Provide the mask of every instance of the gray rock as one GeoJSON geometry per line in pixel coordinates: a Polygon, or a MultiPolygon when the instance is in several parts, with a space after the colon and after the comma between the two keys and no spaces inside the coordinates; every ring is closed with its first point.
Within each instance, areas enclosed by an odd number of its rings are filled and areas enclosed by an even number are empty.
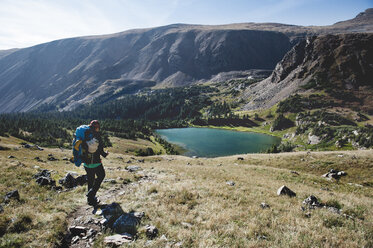
{"type": "Polygon", "coordinates": [[[69,230],[73,237],[74,236],[81,236],[79,235],[83,234],[85,235],[87,232],[87,228],[82,226],[73,226],[69,227],[69,230]]]}
{"type": "Polygon", "coordinates": [[[295,197],[296,195],[297,194],[284,185],[280,187],[277,191],[277,195],[287,195],[291,197],[295,197]]]}
{"type": "Polygon", "coordinates": [[[230,186],[234,186],[235,184],[235,182],[231,181],[227,181],[226,184],[230,186]]]}
{"type": "Polygon", "coordinates": [[[12,159],[16,157],[13,156],[12,155],[8,156],[8,159],[12,159]]]}
{"type": "Polygon", "coordinates": [[[114,184],[115,184],[118,182],[114,179],[104,179],[103,183],[104,182],[114,184]]]}
{"type": "Polygon", "coordinates": [[[347,176],[347,173],[343,171],[333,170],[335,169],[329,169],[331,170],[327,173],[321,176],[326,178],[329,179],[333,179],[331,178],[338,180],[342,177],[345,176],[347,176]]]}
{"type": "Polygon", "coordinates": [[[41,171],[34,175],[33,174],[33,178],[36,178],[34,179],[41,177],[46,177],[50,178],[51,176],[51,172],[48,170],[45,169],[41,171]]]}
{"type": "Polygon", "coordinates": [[[82,186],[86,184],[88,182],[87,175],[81,175],[77,177],[76,180],[77,185],[82,186]]]}
{"type": "Polygon", "coordinates": [[[158,234],[159,232],[157,228],[154,226],[148,225],[145,227],[146,231],[146,236],[151,239],[155,238],[158,234]]]}
{"type": "Polygon", "coordinates": [[[268,203],[262,202],[260,205],[262,209],[270,208],[270,205],[266,204],[268,203]]]}
{"type": "Polygon", "coordinates": [[[117,247],[123,245],[123,244],[131,242],[131,241],[133,237],[131,235],[123,234],[118,234],[110,236],[104,238],[104,241],[105,245],[110,246],[117,247]]]}
{"type": "Polygon", "coordinates": [[[76,244],[80,239],[80,237],[78,236],[76,236],[72,238],[71,243],[72,244],[76,244]]]}
{"type": "Polygon", "coordinates": [[[243,161],[245,159],[242,157],[238,157],[237,160],[239,160],[243,161]]]}
{"type": "Polygon", "coordinates": [[[73,188],[77,186],[77,182],[75,178],[69,173],[67,173],[65,177],[59,180],[59,183],[66,188],[73,188]]]}
{"type": "Polygon", "coordinates": [[[107,222],[112,223],[123,214],[124,214],[124,212],[120,205],[117,203],[115,202],[102,208],[102,213],[101,213],[107,221],[107,222]]]}
{"type": "Polygon", "coordinates": [[[41,186],[56,186],[56,184],[55,180],[54,180],[49,177],[48,177],[41,176],[36,179],[36,183],[40,185],[41,186]]]}
{"type": "Polygon", "coordinates": [[[303,201],[303,204],[309,207],[309,208],[322,207],[322,205],[314,195],[311,195],[303,201]]]}
{"type": "Polygon", "coordinates": [[[140,168],[142,167],[134,165],[132,166],[128,166],[124,168],[130,172],[135,172],[142,169],[140,168]]]}
{"type": "Polygon", "coordinates": [[[7,203],[9,203],[11,199],[18,200],[18,201],[20,200],[20,196],[18,190],[14,190],[9,192],[5,195],[4,200],[4,202],[7,203]]]}
{"type": "Polygon", "coordinates": [[[114,222],[113,229],[116,233],[128,233],[134,235],[137,233],[137,227],[140,223],[140,219],[136,217],[135,217],[133,213],[124,213],[114,222]]]}
{"type": "Polygon", "coordinates": [[[192,228],[192,224],[185,222],[181,222],[181,225],[186,228],[192,228]]]}

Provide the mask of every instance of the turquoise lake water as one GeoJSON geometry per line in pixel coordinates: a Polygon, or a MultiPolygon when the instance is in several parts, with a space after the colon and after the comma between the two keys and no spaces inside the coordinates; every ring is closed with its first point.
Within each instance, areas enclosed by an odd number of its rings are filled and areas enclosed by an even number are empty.
{"type": "Polygon", "coordinates": [[[183,155],[188,156],[211,157],[215,157],[249,153],[255,153],[262,152],[269,148],[274,144],[280,144],[281,139],[273,136],[250,132],[242,132],[219,129],[205,128],[174,128],[172,129],[161,129],[155,130],[158,134],[169,142],[180,146],[187,150],[183,155]]]}

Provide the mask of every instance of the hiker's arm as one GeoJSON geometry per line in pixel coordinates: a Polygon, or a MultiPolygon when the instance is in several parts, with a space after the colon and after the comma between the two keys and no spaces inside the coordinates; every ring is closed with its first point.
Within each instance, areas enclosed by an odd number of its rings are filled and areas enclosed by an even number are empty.
{"type": "Polygon", "coordinates": [[[102,138],[100,136],[99,141],[99,145],[98,149],[100,153],[100,155],[103,155],[101,156],[106,157],[108,154],[109,153],[104,151],[104,150],[102,138]]]}

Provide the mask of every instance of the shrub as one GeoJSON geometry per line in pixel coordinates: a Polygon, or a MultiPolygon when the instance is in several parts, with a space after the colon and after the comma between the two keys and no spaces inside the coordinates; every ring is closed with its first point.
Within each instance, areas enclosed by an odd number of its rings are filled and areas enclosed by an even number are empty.
{"type": "Polygon", "coordinates": [[[286,118],[283,114],[279,114],[273,122],[271,129],[271,131],[282,130],[289,128],[295,125],[294,124],[291,120],[290,120],[286,118]]]}

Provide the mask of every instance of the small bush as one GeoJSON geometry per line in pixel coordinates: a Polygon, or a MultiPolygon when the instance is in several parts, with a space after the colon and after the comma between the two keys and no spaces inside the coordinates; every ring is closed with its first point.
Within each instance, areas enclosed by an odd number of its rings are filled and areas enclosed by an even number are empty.
{"type": "Polygon", "coordinates": [[[32,219],[29,215],[25,214],[21,214],[23,215],[18,216],[13,223],[9,226],[9,230],[10,232],[19,233],[26,231],[30,229],[32,225],[32,219]]]}
{"type": "Polygon", "coordinates": [[[343,220],[339,217],[331,216],[333,217],[329,217],[325,219],[324,218],[323,225],[328,228],[338,227],[342,227],[344,224],[343,220]]]}
{"type": "Polygon", "coordinates": [[[339,210],[342,209],[343,205],[336,200],[335,199],[329,200],[324,204],[329,207],[333,207],[339,209],[339,210]]]}
{"type": "Polygon", "coordinates": [[[273,122],[271,129],[271,131],[282,130],[289,128],[295,125],[294,124],[291,120],[290,120],[286,118],[283,114],[281,114],[277,116],[277,117],[273,122]]]}

